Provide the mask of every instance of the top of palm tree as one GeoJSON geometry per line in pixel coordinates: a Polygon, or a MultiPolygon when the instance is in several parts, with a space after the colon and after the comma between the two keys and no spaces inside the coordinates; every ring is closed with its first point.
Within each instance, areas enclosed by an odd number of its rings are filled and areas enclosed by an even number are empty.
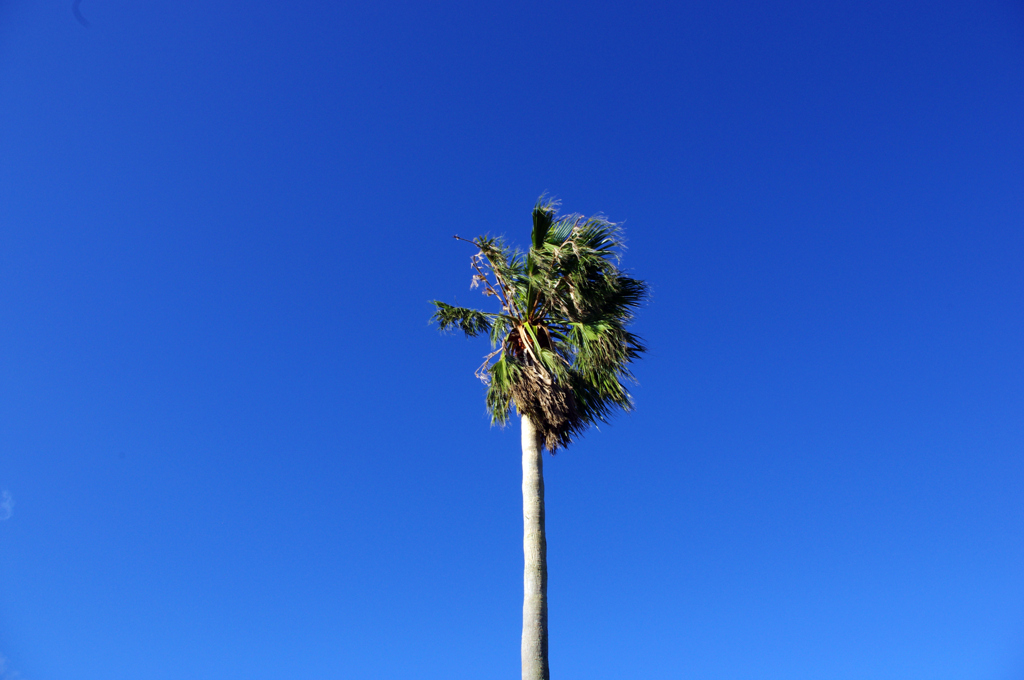
{"type": "Polygon", "coordinates": [[[527,253],[512,249],[500,238],[481,236],[469,241],[479,250],[472,258],[474,288],[497,300],[501,311],[487,312],[431,301],[437,307],[432,317],[442,331],[459,329],[470,337],[488,333],[493,349],[476,373],[488,386],[486,404],[494,422],[506,424],[512,407],[533,420],[548,451],[554,453],[598,421],[605,421],[615,409],[632,410],[632,401],[622,382],[633,378],[628,365],[647,350],[640,338],[627,330],[635,309],[645,301],[649,290],[645,282],[629,277],[617,268],[623,246],[620,227],[601,216],[557,215],[558,201],[542,197],[534,207],[531,245],[527,253]]]}

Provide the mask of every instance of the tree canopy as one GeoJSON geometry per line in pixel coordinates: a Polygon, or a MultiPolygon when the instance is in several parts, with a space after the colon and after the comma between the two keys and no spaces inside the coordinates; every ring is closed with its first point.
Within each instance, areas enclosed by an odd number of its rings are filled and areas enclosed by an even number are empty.
{"type": "Polygon", "coordinates": [[[628,366],[646,350],[642,340],[627,329],[637,308],[647,299],[648,285],[617,268],[624,248],[621,227],[601,216],[557,215],[558,201],[542,197],[534,207],[531,245],[526,253],[513,249],[501,238],[481,236],[469,241],[478,249],[471,262],[475,272],[471,285],[498,301],[501,311],[487,312],[432,301],[436,308],[432,318],[442,331],[459,330],[468,336],[489,335],[493,349],[476,373],[488,386],[486,402],[493,423],[506,424],[513,408],[534,420],[549,453],[566,446],[596,421],[606,421],[616,409],[631,410],[632,400],[623,383],[634,379],[628,366]]]}

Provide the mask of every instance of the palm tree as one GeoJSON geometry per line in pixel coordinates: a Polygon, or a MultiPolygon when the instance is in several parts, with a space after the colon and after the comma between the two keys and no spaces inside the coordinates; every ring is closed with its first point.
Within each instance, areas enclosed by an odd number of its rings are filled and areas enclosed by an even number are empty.
{"type": "Polygon", "coordinates": [[[460,330],[469,337],[488,334],[494,350],[475,373],[487,386],[486,405],[494,423],[507,424],[513,404],[522,421],[524,548],[525,559],[522,652],[522,680],[548,680],[547,583],[542,447],[552,454],[565,447],[597,421],[605,422],[616,409],[631,410],[632,401],[622,381],[633,379],[628,366],[646,350],[641,340],[626,329],[636,308],[647,298],[647,285],[616,268],[622,248],[620,228],[603,217],[557,216],[558,202],[542,197],[534,208],[531,248],[525,254],[511,249],[502,239],[483,236],[467,241],[479,250],[472,258],[474,288],[481,287],[484,295],[496,298],[501,311],[485,312],[432,301],[437,308],[432,317],[442,331],[460,330]]]}

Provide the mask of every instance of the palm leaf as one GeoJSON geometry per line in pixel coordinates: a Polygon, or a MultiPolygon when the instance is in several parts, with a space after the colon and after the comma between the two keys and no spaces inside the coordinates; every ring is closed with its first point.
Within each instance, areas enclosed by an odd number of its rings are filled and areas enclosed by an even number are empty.
{"type": "Polygon", "coordinates": [[[436,300],[431,302],[437,308],[431,318],[431,322],[437,323],[440,331],[450,331],[456,329],[463,331],[467,337],[473,337],[490,331],[495,315],[466,308],[455,307],[436,300]]]}

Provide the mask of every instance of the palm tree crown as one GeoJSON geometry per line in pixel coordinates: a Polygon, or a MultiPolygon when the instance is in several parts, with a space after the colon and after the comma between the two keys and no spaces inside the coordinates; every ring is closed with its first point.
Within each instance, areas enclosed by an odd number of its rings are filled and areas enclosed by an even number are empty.
{"type": "Polygon", "coordinates": [[[458,329],[470,337],[488,333],[494,349],[476,373],[488,386],[486,404],[494,422],[506,424],[512,407],[534,421],[546,449],[553,454],[598,421],[605,421],[617,407],[630,411],[633,403],[622,381],[632,379],[628,364],[646,350],[641,338],[626,330],[635,309],[647,299],[647,284],[626,275],[616,267],[623,247],[620,227],[601,216],[557,215],[558,202],[542,197],[534,208],[531,248],[525,254],[511,249],[502,239],[483,235],[471,241],[480,251],[472,257],[473,285],[499,301],[500,312],[485,312],[434,301],[436,310],[432,317],[442,331],[458,329]]]}

